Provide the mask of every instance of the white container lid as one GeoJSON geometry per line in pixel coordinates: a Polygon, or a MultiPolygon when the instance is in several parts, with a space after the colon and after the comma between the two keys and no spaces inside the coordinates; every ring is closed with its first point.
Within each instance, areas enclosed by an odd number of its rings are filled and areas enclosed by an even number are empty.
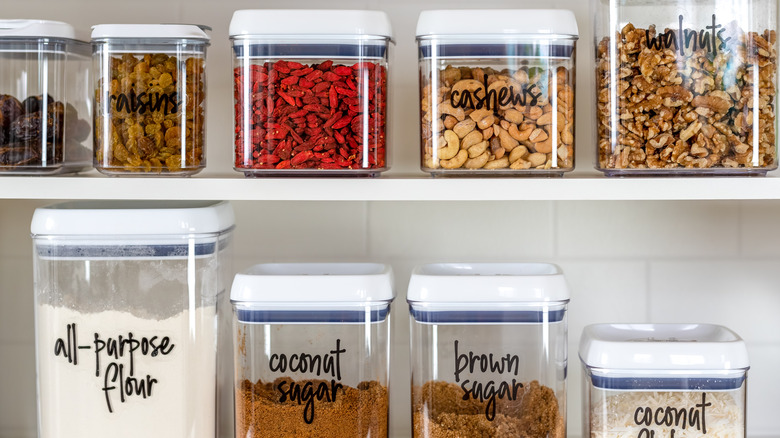
{"type": "Polygon", "coordinates": [[[229,37],[243,36],[247,37],[258,36],[293,36],[319,38],[326,36],[353,37],[358,36],[377,36],[392,39],[393,35],[390,21],[386,13],[379,11],[357,10],[295,10],[254,9],[235,11],[231,20],[229,28],[229,37]]]}
{"type": "Polygon", "coordinates": [[[723,370],[742,370],[750,367],[745,343],[736,333],[722,326],[707,324],[595,324],[584,327],[579,346],[579,357],[586,367],[604,370],[635,370],[650,371],[655,370],[676,371],[723,370]]]}
{"type": "Polygon", "coordinates": [[[394,295],[392,268],[388,265],[369,263],[277,263],[275,264],[258,264],[235,276],[231,291],[231,301],[245,304],[276,307],[275,304],[284,303],[286,307],[320,307],[316,304],[350,304],[385,303],[394,299],[394,295]]]}
{"type": "Polygon", "coordinates": [[[63,203],[36,209],[31,222],[31,233],[35,236],[65,236],[75,238],[89,238],[105,236],[116,236],[118,241],[127,236],[172,236],[220,233],[234,227],[234,214],[231,206],[228,202],[220,201],[77,201],[63,203]]]}
{"type": "Polygon", "coordinates": [[[188,24],[101,24],[92,26],[92,40],[119,38],[117,39],[175,39],[198,40],[210,41],[210,37],[205,30],[211,30],[208,27],[188,24]]]}
{"type": "Polygon", "coordinates": [[[469,264],[446,263],[417,266],[412,273],[406,299],[412,304],[443,304],[460,305],[466,309],[476,304],[505,303],[540,303],[567,302],[571,297],[563,274],[559,267],[553,264],[533,263],[483,263],[469,264]]]}
{"type": "Polygon", "coordinates": [[[416,33],[417,37],[436,36],[493,35],[520,36],[535,36],[541,38],[555,36],[578,37],[578,27],[574,13],[570,10],[536,9],[493,9],[491,10],[433,10],[421,12],[418,20],[416,33]]]}
{"type": "Polygon", "coordinates": [[[0,37],[8,37],[51,38],[58,38],[76,40],[76,33],[72,25],[63,22],[46,20],[16,19],[4,19],[0,21],[0,37]]]}

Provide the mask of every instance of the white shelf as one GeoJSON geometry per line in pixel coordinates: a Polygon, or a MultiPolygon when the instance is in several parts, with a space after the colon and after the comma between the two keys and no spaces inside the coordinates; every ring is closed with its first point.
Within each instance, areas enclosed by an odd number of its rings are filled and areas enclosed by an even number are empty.
{"type": "Polygon", "coordinates": [[[162,200],[179,199],[323,201],[512,201],[537,200],[780,200],[780,177],[773,176],[761,177],[627,178],[607,178],[599,175],[582,173],[558,178],[431,178],[426,175],[392,175],[375,178],[271,178],[247,179],[237,173],[228,175],[206,174],[188,178],[164,178],[142,177],[112,178],[102,176],[93,171],[83,176],[34,177],[0,176],[0,199],[149,199],[162,200]]]}

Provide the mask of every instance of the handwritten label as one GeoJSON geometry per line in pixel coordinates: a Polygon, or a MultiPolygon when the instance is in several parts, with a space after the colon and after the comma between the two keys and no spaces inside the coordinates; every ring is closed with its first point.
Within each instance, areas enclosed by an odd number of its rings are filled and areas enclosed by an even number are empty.
{"type": "Polygon", "coordinates": [[[335,402],[338,394],[338,390],[343,388],[342,384],[338,383],[341,379],[341,354],[346,353],[346,349],[341,347],[341,340],[337,338],[335,348],[324,354],[315,354],[301,353],[288,356],[284,354],[272,354],[269,361],[269,367],[272,372],[281,373],[291,372],[302,373],[308,373],[313,376],[320,377],[324,375],[332,377],[330,382],[306,382],[302,384],[294,381],[283,380],[276,385],[276,388],[281,394],[278,402],[283,403],[289,400],[297,402],[299,406],[305,403],[303,417],[306,424],[311,424],[314,420],[314,402],[335,402]]]}
{"type": "Polygon", "coordinates": [[[54,346],[54,356],[67,358],[69,364],[79,366],[80,350],[91,350],[94,356],[95,370],[95,378],[102,378],[102,387],[108,412],[113,414],[117,391],[120,403],[125,403],[129,398],[139,396],[145,399],[152,397],[155,384],[159,383],[157,379],[150,375],[140,376],[136,369],[136,365],[139,356],[148,357],[158,357],[170,355],[175,346],[168,336],[137,337],[131,332],[114,338],[110,337],[106,338],[99,333],[93,333],[91,342],[84,344],[79,344],[78,328],[76,322],[66,325],[66,337],[57,339],[54,346]]]}
{"type": "Polygon", "coordinates": [[[528,105],[532,106],[537,105],[538,100],[543,94],[536,84],[522,84],[520,90],[515,90],[514,86],[510,85],[503,87],[495,87],[489,90],[488,75],[485,75],[484,82],[484,86],[472,91],[466,90],[460,91],[455,89],[451,94],[450,99],[450,103],[453,108],[457,108],[472,109],[476,110],[481,109],[491,110],[497,113],[501,107],[520,105],[524,106],[528,105]]]}
{"type": "Polygon", "coordinates": [[[636,438],[661,438],[649,427],[656,426],[663,426],[673,428],[670,433],[669,438],[675,438],[676,429],[687,429],[692,428],[700,432],[704,435],[707,435],[706,416],[706,408],[713,404],[706,401],[707,393],[702,393],[701,403],[698,403],[691,407],[681,407],[663,406],[659,407],[641,406],[637,407],[634,413],[633,420],[637,426],[643,427],[638,434],[636,438]]]}
{"type": "Polygon", "coordinates": [[[131,113],[143,114],[149,112],[161,112],[165,115],[172,113],[177,113],[182,102],[178,98],[177,92],[173,92],[169,94],[161,93],[149,93],[143,92],[137,95],[133,89],[129,94],[122,93],[110,96],[110,103],[111,109],[119,112],[124,111],[131,113]]]}
{"type": "Polygon", "coordinates": [[[650,33],[646,33],[646,40],[648,48],[656,50],[663,50],[672,48],[684,57],[686,50],[692,53],[698,50],[702,49],[713,55],[718,51],[726,51],[731,37],[725,37],[723,34],[727,31],[721,24],[717,24],[716,14],[712,14],[712,23],[701,30],[689,29],[684,28],[684,15],[678,15],[678,29],[670,29],[651,38],[650,33]]]}
{"type": "Polygon", "coordinates": [[[470,399],[479,400],[480,404],[487,402],[485,409],[485,416],[488,421],[495,420],[497,399],[516,400],[519,391],[523,388],[523,384],[514,379],[510,381],[493,381],[481,382],[464,378],[461,383],[462,373],[467,372],[472,375],[476,372],[518,376],[519,372],[520,359],[518,355],[475,354],[472,350],[465,353],[459,353],[459,340],[454,340],[455,360],[455,370],[454,374],[456,383],[459,383],[464,393],[462,398],[465,402],[470,399]]]}

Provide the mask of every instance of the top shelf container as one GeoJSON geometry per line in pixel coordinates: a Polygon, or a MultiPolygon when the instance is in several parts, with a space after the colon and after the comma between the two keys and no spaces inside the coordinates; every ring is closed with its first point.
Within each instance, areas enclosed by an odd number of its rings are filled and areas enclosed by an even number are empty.
{"type": "Polygon", "coordinates": [[[655,175],[659,174],[700,175],[760,175],[777,168],[777,153],[775,144],[776,74],[776,2],[772,0],[700,1],[605,0],[592,0],[595,17],[596,88],[598,129],[598,168],[608,175],[655,175]]]}

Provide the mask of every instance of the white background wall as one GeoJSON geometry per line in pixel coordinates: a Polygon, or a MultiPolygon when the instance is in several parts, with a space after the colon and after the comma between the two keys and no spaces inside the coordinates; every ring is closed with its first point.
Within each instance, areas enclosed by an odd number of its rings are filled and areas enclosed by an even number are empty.
{"type": "MultiPolygon", "coordinates": [[[[727,325],[747,339],[752,366],[749,376],[748,436],[780,436],[780,426],[776,420],[780,362],[780,238],[776,231],[780,202],[243,202],[237,203],[236,269],[267,261],[373,261],[389,263],[395,268],[399,297],[395,305],[391,416],[393,437],[409,436],[408,317],[404,297],[411,268],[418,263],[446,261],[547,261],[561,264],[573,292],[569,315],[569,436],[580,435],[580,367],[576,349],[582,326],[597,322],[707,322],[727,325]]],[[[97,23],[164,22],[204,23],[214,27],[209,55],[208,174],[231,174],[232,144],[232,88],[227,25],[235,9],[282,7],[302,8],[327,7],[380,9],[389,13],[397,38],[391,73],[392,112],[390,119],[394,166],[390,174],[418,174],[417,74],[414,32],[417,15],[421,9],[485,7],[565,8],[574,9],[581,29],[578,64],[577,173],[591,172],[594,153],[592,137],[592,36],[586,0],[515,1],[413,0],[253,1],[171,0],[0,0],[0,18],[40,18],[62,20],[84,28],[97,23]]],[[[47,201],[0,201],[0,438],[35,437],[35,389],[31,243],[27,233],[33,209],[47,201]]],[[[501,180],[496,180],[495,190],[502,190],[501,180]]]]}

